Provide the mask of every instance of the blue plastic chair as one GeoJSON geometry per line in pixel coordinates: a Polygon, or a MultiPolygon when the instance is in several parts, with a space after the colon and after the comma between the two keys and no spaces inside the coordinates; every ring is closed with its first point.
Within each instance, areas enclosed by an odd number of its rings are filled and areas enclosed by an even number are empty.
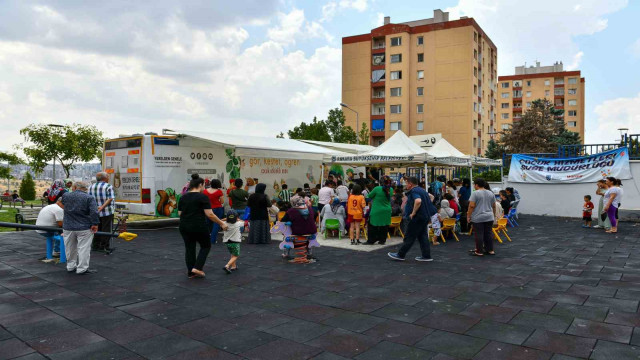
{"type": "Polygon", "coordinates": [[[513,208],[511,208],[508,213],[505,217],[507,218],[508,222],[511,226],[512,227],[519,226],[516,220],[517,212],[517,210],[513,208]]]}

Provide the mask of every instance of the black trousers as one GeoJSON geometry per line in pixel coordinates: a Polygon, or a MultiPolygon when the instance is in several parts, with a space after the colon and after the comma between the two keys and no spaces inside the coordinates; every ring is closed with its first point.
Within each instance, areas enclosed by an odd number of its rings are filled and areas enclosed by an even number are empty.
{"type": "Polygon", "coordinates": [[[417,239],[419,243],[421,251],[421,256],[424,258],[431,258],[430,251],[430,243],[428,239],[428,232],[427,228],[429,220],[425,219],[413,218],[415,219],[409,220],[403,241],[403,244],[398,253],[398,257],[404,258],[417,239]]]}
{"type": "MultiPolygon", "coordinates": [[[[92,249],[97,250],[101,250],[109,248],[111,237],[109,236],[100,236],[94,235],[92,242],[92,249]]],[[[113,226],[114,214],[108,216],[104,216],[99,218],[98,231],[111,233],[113,226]]]]}
{"type": "Polygon", "coordinates": [[[468,232],[470,224],[467,221],[467,214],[469,201],[460,200],[460,207],[459,211],[461,216],[460,217],[460,223],[461,231],[464,232],[468,232]]]}
{"type": "Polygon", "coordinates": [[[206,259],[211,249],[210,234],[206,232],[193,232],[181,229],[179,229],[185,245],[185,260],[188,272],[188,276],[192,274],[191,270],[193,269],[202,270],[206,261],[206,259]],[[201,246],[196,258],[196,244],[201,246]]]}
{"type": "Polygon", "coordinates": [[[473,232],[475,239],[476,251],[480,252],[484,251],[489,252],[493,251],[493,235],[492,233],[493,221],[489,221],[487,222],[477,223],[473,223],[473,232]]]}

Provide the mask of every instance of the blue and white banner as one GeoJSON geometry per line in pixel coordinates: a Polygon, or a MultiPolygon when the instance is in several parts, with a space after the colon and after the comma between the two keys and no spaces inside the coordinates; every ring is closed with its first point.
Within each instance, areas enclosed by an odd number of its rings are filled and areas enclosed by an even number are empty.
{"type": "Polygon", "coordinates": [[[594,155],[572,158],[542,158],[519,154],[513,154],[508,178],[510,182],[539,183],[591,183],[610,176],[621,179],[631,179],[628,149],[623,147],[594,155]]]}

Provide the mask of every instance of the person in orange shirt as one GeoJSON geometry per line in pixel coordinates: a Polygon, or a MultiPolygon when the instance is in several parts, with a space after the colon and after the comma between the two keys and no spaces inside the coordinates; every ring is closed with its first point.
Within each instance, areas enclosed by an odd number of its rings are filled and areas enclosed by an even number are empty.
{"type": "Polygon", "coordinates": [[[364,210],[366,203],[364,196],[362,194],[362,187],[356,183],[353,187],[351,194],[348,198],[347,202],[348,214],[348,222],[350,223],[349,236],[351,240],[351,245],[356,245],[360,244],[359,235],[360,237],[360,225],[363,220],[364,216],[364,210]],[[353,237],[355,232],[355,238],[353,237]]]}

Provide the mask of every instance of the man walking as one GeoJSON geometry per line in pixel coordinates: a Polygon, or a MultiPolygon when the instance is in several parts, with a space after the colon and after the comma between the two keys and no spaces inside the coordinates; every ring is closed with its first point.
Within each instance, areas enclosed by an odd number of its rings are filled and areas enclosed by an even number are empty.
{"type": "Polygon", "coordinates": [[[416,261],[425,261],[423,262],[433,261],[430,252],[430,245],[428,239],[428,221],[436,212],[436,208],[432,203],[426,191],[422,188],[418,186],[418,178],[409,176],[406,188],[408,189],[404,217],[408,224],[404,239],[403,244],[398,253],[388,253],[388,256],[395,260],[404,261],[407,253],[411,248],[417,239],[421,249],[421,256],[415,258],[416,261]]]}
{"type": "Polygon", "coordinates": [[[62,203],[64,207],[64,220],[63,224],[64,236],[64,243],[67,261],[67,271],[82,275],[94,272],[93,270],[89,270],[89,265],[91,244],[95,233],[98,229],[99,218],[98,213],[98,208],[95,198],[87,193],[89,185],[85,182],[75,182],[76,190],[72,192],[63,194],[62,203]]]}
{"type": "MultiPolygon", "coordinates": [[[[115,196],[112,186],[108,183],[109,179],[109,174],[105,172],[98,172],[96,175],[97,182],[89,187],[89,194],[95,198],[98,208],[99,218],[98,231],[111,233],[113,224],[115,203],[115,196]]],[[[94,236],[92,244],[92,250],[97,251],[103,251],[109,255],[112,251],[109,245],[110,243],[110,236],[94,236]]]]}

